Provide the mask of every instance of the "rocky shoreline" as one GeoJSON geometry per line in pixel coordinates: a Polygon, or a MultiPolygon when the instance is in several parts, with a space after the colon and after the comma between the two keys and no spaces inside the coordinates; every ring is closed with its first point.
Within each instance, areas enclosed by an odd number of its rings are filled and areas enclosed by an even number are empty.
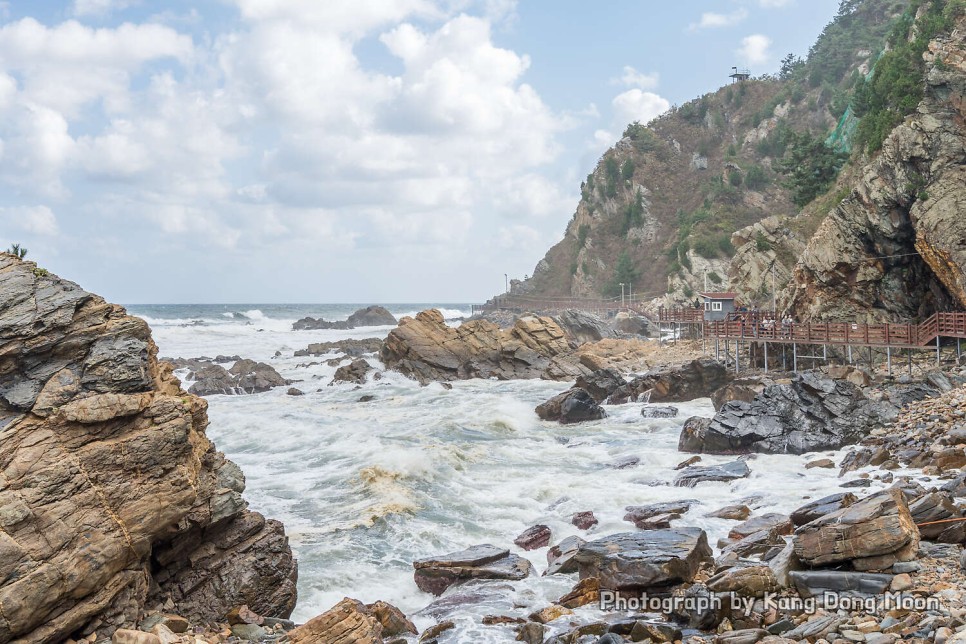
{"type": "MultiPolygon", "coordinates": [[[[4,463],[0,603],[0,640],[155,643],[249,641],[397,643],[461,641],[455,618],[464,607],[536,574],[570,577],[572,589],[541,608],[514,608],[484,616],[479,626],[507,639],[544,643],[685,642],[844,642],[966,641],[963,544],[966,533],[966,434],[966,389],[961,372],[932,373],[921,382],[881,381],[847,367],[796,374],[730,374],[713,360],[699,359],[669,365],[655,343],[615,338],[577,340],[553,319],[526,315],[506,330],[482,321],[451,333],[433,311],[402,321],[379,350],[386,365],[418,378],[555,376],[576,382],[553,406],[568,423],[592,420],[610,406],[649,398],[642,415],[661,418],[677,414],[676,401],[713,397],[718,411],[712,419],[689,419],[682,433],[683,455],[673,485],[689,488],[739,481],[757,467],[756,452],[816,452],[807,467],[840,467],[844,492],[810,501],[788,515],[767,511],[767,500],[738,499],[704,514],[735,522],[727,538],[712,544],[701,527],[687,524],[693,501],[626,507],[627,531],[598,535],[593,508],[573,514],[572,523],[584,534],[557,540],[546,525],[535,525],[517,537],[452,553],[430,553],[413,563],[413,579],[430,603],[422,612],[436,623],[419,631],[409,617],[385,602],[366,604],[348,598],[301,626],[287,619],[295,603],[296,565],[282,525],[245,509],[243,474],[204,437],[206,402],[181,389],[142,321],[65,281],[3,255],[3,401],[4,463]],[[738,459],[710,467],[685,451],[734,453],[738,459]],[[850,444],[856,447],[838,463],[823,452],[850,444]],[[98,516],[105,517],[93,533],[74,529],[98,516]],[[872,479],[891,487],[868,494],[863,488],[872,479]],[[545,565],[525,553],[549,547],[545,565]],[[821,606],[829,592],[846,608],[821,606]],[[425,360],[442,352],[469,360],[425,360]],[[51,577],[53,565],[72,574],[51,577]],[[72,494],[57,496],[65,480],[72,494]],[[896,607],[874,602],[892,596],[896,607]],[[525,554],[509,552],[510,541],[525,554]]],[[[344,381],[365,382],[373,343],[346,341],[305,351],[311,356],[341,350],[344,381]]],[[[178,365],[195,371],[233,361],[239,378],[258,371],[259,364],[233,355],[178,365]]]]}

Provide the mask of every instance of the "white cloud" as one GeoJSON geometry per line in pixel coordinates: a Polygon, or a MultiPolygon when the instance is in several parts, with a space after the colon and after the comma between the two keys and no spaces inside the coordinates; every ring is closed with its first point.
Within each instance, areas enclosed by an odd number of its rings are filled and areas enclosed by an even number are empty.
{"type": "Polygon", "coordinates": [[[795,0],[758,0],[760,5],[765,8],[781,8],[792,4],[795,0]]]}
{"type": "Polygon", "coordinates": [[[745,8],[740,8],[732,12],[727,14],[711,12],[702,13],[700,20],[689,25],[689,30],[694,31],[712,28],[722,28],[734,26],[747,19],[748,13],[745,8]]]}
{"type": "Polygon", "coordinates": [[[74,0],[73,7],[73,13],[78,16],[92,15],[99,16],[103,16],[138,4],[138,0],[74,0]]]}
{"type": "Polygon", "coordinates": [[[669,109],[670,105],[668,100],[655,93],[643,91],[639,89],[633,89],[617,95],[612,102],[617,123],[626,125],[635,121],[646,123],[669,109]]]}
{"type": "Polygon", "coordinates": [[[56,235],[59,231],[56,217],[49,207],[42,205],[28,207],[0,207],[0,220],[5,224],[28,234],[47,236],[56,235]]]}
{"type": "Polygon", "coordinates": [[[772,41],[769,37],[761,34],[753,34],[742,39],[741,46],[735,51],[741,61],[749,65],[760,65],[768,63],[772,59],[772,54],[770,48],[772,41]]]}
{"type": "Polygon", "coordinates": [[[644,73],[640,72],[631,66],[624,66],[620,79],[616,79],[615,82],[620,83],[626,86],[641,89],[654,89],[658,84],[659,80],[659,76],[656,72],[648,73],[644,73]]]}

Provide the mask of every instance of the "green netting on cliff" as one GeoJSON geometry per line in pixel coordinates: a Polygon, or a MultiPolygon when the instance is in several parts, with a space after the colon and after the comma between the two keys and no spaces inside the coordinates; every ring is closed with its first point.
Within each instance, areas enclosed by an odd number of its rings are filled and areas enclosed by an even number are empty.
{"type": "MultiPolygon", "coordinates": [[[[852,141],[856,130],[861,119],[854,114],[850,104],[838,122],[836,127],[826,139],[825,144],[829,147],[838,152],[842,152],[850,154],[852,149],[852,141]]],[[[873,60],[869,71],[864,77],[866,82],[870,81],[874,74],[875,68],[879,60],[884,54],[885,50],[878,53],[873,60]]]]}

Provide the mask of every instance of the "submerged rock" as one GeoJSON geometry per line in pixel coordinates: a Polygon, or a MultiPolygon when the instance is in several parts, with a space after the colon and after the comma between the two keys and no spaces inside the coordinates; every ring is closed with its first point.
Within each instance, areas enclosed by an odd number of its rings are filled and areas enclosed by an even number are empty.
{"type": "Polygon", "coordinates": [[[674,485],[680,487],[695,487],[698,483],[712,481],[725,482],[748,477],[750,473],[750,469],[745,461],[734,461],[722,465],[712,466],[692,466],[684,468],[674,481],[674,485]]]}
{"type": "Polygon", "coordinates": [[[221,619],[230,608],[246,603],[260,615],[287,617],[296,605],[296,567],[281,524],[246,509],[243,474],[205,436],[207,402],[182,390],[170,364],[160,362],[147,323],[73,284],[8,255],[0,254],[0,419],[5,438],[0,443],[0,462],[30,465],[7,467],[0,499],[3,517],[0,594],[3,611],[0,640],[62,641],[86,629],[108,639],[117,628],[133,628],[146,607],[168,602],[169,610],[197,623],[221,619]]]}
{"type": "Polygon", "coordinates": [[[642,417],[647,418],[675,418],[678,414],[678,408],[672,406],[650,405],[646,405],[642,408],[641,413],[642,417]]]}
{"type": "Polygon", "coordinates": [[[510,554],[508,550],[499,548],[488,544],[483,544],[461,551],[441,556],[418,560],[413,564],[415,569],[414,579],[419,589],[436,595],[442,594],[449,586],[466,580],[479,579],[521,580],[530,575],[533,569],[532,564],[524,558],[510,554]]]}

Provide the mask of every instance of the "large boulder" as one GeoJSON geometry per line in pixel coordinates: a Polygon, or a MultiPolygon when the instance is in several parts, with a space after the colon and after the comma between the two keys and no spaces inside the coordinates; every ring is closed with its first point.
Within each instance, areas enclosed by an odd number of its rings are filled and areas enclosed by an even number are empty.
{"type": "Polygon", "coordinates": [[[189,373],[188,378],[195,381],[189,389],[190,393],[200,396],[207,396],[221,394],[249,394],[265,392],[275,387],[288,385],[292,382],[283,377],[270,365],[248,359],[240,359],[228,370],[218,364],[209,364],[189,373]]]}
{"type": "Polygon", "coordinates": [[[626,312],[619,312],[615,317],[613,323],[613,328],[621,333],[629,335],[649,336],[650,332],[650,323],[648,319],[642,316],[626,312]]]}
{"type": "Polygon", "coordinates": [[[819,518],[798,528],[795,533],[793,542],[796,556],[805,564],[813,567],[848,562],[857,570],[885,569],[898,561],[910,561],[916,558],[920,536],[901,490],[892,488],[819,518]]]}
{"type": "Polygon", "coordinates": [[[169,364],[159,362],[147,323],[71,283],[6,254],[0,256],[0,460],[5,476],[0,498],[3,529],[0,533],[0,641],[59,641],[96,631],[102,639],[121,627],[133,628],[146,606],[168,603],[169,610],[199,622],[221,619],[230,608],[244,603],[263,616],[288,617],[296,602],[296,566],[281,525],[246,509],[243,474],[205,436],[207,402],[182,390],[169,364]]]}
{"type": "Polygon", "coordinates": [[[360,358],[337,369],[329,386],[341,383],[356,384],[365,384],[367,380],[367,374],[373,370],[372,366],[364,359],[360,358]]]}
{"type": "Polygon", "coordinates": [[[518,318],[512,327],[505,330],[485,319],[469,321],[455,328],[448,326],[439,310],[432,309],[400,320],[398,327],[390,332],[379,353],[385,366],[422,382],[483,378],[511,379],[524,378],[541,378],[557,380],[570,380],[592,371],[579,363],[561,327],[550,318],[529,315],[518,318]]]}
{"type": "Polygon", "coordinates": [[[349,328],[365,327],[370,326],[386,326],[395,325],[397,322],[396,318],[385,308],[381,306],[370,306],[363,309],[359,309],[349,316],[346,322],[349,328]]]}
{"type": "Polygon", "coordinates": [[[361,602],[349,598],[345,598],[329,610],[288,633],[286,638],[293,644],[315,644],[319,642],[337,642],[347,644],[383,644],[383,626],[373,611],[361,602]]]}
{"type": "Polygon", "coordinates": [[[702,358],[683,365],[652,370],[617,389],[606,401],[611,404],[619,404],[636,401],[649,390],[650,402],[684,402],[709,396],[729,381],[730,376],[723,364],[712,359],[702,358]]]}
{"type": "Polygon", "coordinates": [[[585,390],[598,402],[602,402],[615,391],[620,387],[626,384],[626,380],[616,369],[610,368],[605,368],[593,372],[589,374],[578,376],[575,386],[585,390]]]}
{"type": "Polygon", "coordinates": [[[606,338],[613,338],[615,334],[605,321],[593,314],[578,310],[568,310],[552,318],[564,332],[567,338],[579,344],[599,341],[606,338]]]}
{"type": "Polygon", "coordinates": [[[600,419],[606,417],[606,412],[587,391],[578,386],[553,397],[535,408],[535,412],[542,420],[557,421],[562,424],[570,424],[600,419]]]}
{"type": "Polygon", "coordinates": [[[713,563],[711,549],[708,544],[705,532],[697,528],[680,528],[616,534],[581,545],[576,556],[580,579],[596,577],[604,590],[643,591],[693,581],[701,566],[713,563]]]}
{"type": "Polygon", "coordinates": [[[837,381],[815,371],[798,374],[787,384],[776,384],[765,388],[752,402],[732,401],[724,404],[709,423],[689,422],[683,431],[679,443],[679,450],[697,453],[735,454],[751,452],[801,454],[806,452],[836,449],[857,442],[896,411],[890,404],[870,401],[858,387],[847,381],[837,381]]]}
{"type": "Polygon", "coordinates": [[[734,461],[722,465],[706,466],[691,466],[684,468],[674,481],[675,486],[692,488],[703,482],[728,482],[743,478],[747,478],[750,474],[750,469],[745,461],[734,461]]]}

